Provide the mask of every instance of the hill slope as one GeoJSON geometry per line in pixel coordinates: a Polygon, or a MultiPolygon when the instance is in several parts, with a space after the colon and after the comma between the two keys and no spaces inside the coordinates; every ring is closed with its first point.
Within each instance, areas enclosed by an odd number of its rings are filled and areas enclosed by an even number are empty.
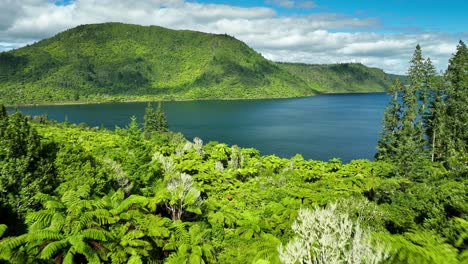
{"type": "Polygon", "coordinates": [[[227,35],[217,35],[188,31],[176,31],[154,26],[147,27],[116,23],[107,23],[91,25],[79,26],[32,45],[0,55],[0,99],[6,103],[25,103],[71,101],[86,101],[132,99],[141,100],[146,98],[171,99],[289,97],[316,94],[306,84],[275,64],[267,60],[243,43],[227,35]]]}
{"type": "Polygon", "coordinates": [[[359,63],[348,63],[324,65],[301,64],[293,63],[278,63],[279,67],[286,70],[308,84],[308,86],[324,93],[337,93],[360,92],[381,92],[386,90],[392,83],[395,78],[400,76],[386,74],[382,69],[367,67],[359,63]]]}
{"type": "MultiPolygon", "coordinates": [[[[84,25],[65,31],[53,37],[16,50],[0,53],[0,103],[10,104],[37,103],[117,101],[124,100],[220,99],[239,98],[271,98],[305,96],[313,95],[319,92],[334,92],[342,90],[341,86],[335,90],[335,83],[345,84],[356,77],[354,71],[335,76],[336,82],[327,82],[311,81],[313,68],[315,78],[329,78],[320,71],[320,65],[280,64],[269,61],[242,42],[230,36],[210,34],[191,31],[177,31],[155,26],[148,27],[118,23],[99,24],[84,25]]],[[[387,85],[385,73],[363,77],[372,79],[361,81],[359,86],[351,86],[347,91],[382,91],[387,85]]]]}

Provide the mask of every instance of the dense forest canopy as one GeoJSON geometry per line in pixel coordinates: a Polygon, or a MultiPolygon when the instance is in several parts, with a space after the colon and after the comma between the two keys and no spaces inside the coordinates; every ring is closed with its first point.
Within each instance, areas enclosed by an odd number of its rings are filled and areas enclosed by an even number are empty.
{"type": "Polygon", "coordinates": [[[437,76],[430,60],[423,57],[421,47],[416,47],[409,71],[409,85],[404,85],[397,79],[390,92],[393,96],[386,112],[375,161],[357,159],[345,165],[337,158],[327,162],[307,160],[298,155],[286,160],[272,155],[263,157],[256,149],[231,146],[217,142],[204,143],[201,139],[186,140],[181,134],[169,131],[166,118],[160,107],[148,104],[144,120],[131,119],[128,126],[111,131],[79,125],[49,121],[46,116],[29,117],[19,113],[8,114],[4,106],[0,107],[0,259],[9,263],[342,263],[468,263],[468,108],[468,54],[466,44],[460,42],[444,76],[437,76]]]}
{"type": "Polygon", "coordinates": [[[392,76],[384,73],[381,69],[369,68],[361,64],[315,65],[301,65],[276,63],[268,60],[242,42],[228,35],[219,35],[190,31],[179,31],[153,26],[148,27],[118,23],[105,23],[79,26],[60,33],[53,37],[16,50],[0,53],[0,103],[12,105],[17,104],[43,104],[52,103],[133,101],[193,99],[280,98],[315,95],[319,92],[382,92],[391,85],[392,76]]]}

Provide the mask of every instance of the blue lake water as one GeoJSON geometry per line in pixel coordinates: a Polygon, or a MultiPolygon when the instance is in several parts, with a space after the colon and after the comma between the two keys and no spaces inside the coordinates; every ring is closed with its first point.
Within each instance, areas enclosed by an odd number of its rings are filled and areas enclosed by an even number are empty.
{"type": "MultiPolygon", "coordinates": [[[[372,159],[381,127],[381,120],[389,98],[386,94],[374,93],[372,94],[345,94],[323,95],[312,97],[288,99],[254,100],[165,102],[162,106],[167,115],[168,123],[171,130],[181,132],[189,139],[200,137],[206,142],[214,140],[232,145],[235,144],[242,147],[253,147],[260,150],[263,155],[273,154],[288,158],[298,153],[308,159],[327,160],[336,156],[345,162],[355,159],[372,159]]],[[[77,123],[83,122],[91,126],[102,126],[112,129],[116,126],[123,127],[128,124],[131,116],[135,115],[139,122],[143,122],[143,114],[147,103],[111,103],[105,104],[19,107],[18,110],[28,115],[39,115],[47,113],[50,119],[62,121],[67,117],[70,122],[77,123]]]]}

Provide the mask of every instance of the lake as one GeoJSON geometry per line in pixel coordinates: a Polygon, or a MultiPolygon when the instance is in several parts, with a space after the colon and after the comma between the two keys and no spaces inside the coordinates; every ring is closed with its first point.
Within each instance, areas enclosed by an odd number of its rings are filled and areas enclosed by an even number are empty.
{"type": "MultiPolygon", "coordinates": [[[[312,97],[288,99],[254,100],[241,100],[225,101],[219,100],[205,101],[163,102],[163,109],[167,115],[168,123],[171,130],[181,132],[189,139],[200,137],[206,143],[213,140],[243,147],[252,147],[260,150],[263,155],[273,154],[288,158],[298,153],[302,154],[306,159],[328,160],[337,157],[346,162],[355,159],[373,159],[381,125],[381,120],[389,98],[386,94],[380,93],[371,94],[345,94],[323,95],[312,97]]],[[[39,115],[47,113],[50,119],[62,121],[67,117],[70,122],[77,123],[83,122],[91,126],[102,126],[112,129],[116,126],[123,127],[128,124],[132,115],[136,116],[139,122],[143,122],[144,109],[148,103],[110,103],[104,104],[53,106],[18,107],[19,111],[31,115],[39,115]]]]}

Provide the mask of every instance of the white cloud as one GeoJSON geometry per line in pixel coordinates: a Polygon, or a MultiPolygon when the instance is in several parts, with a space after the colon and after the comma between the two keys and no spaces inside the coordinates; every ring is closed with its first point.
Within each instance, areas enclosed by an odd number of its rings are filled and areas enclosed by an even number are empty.
{"type": "Polygon", "coordinates": [[[278,6],[286,8],[302,8],[309,9],[317,7],[317,6],[313,1],[299,0],[300,1],[294,0],[266,0],[268,1],[264,1],[268,4],[278,5],[278,6]]]}
{"type": "MultiPolygon", "coordinates": [[[[466,36],[437,33],[389,34],[369,32],[380,27],[381,22],[375,18],[363,19],[329,13],[316,13],[305,16],[279,16],[274,9],[262,7],[253,7],[249,8],[225,5],[192,3],[181,0],[148,0],[144,1],[124,0],[76,0],[70,4],[57,6],[48,0],[0,0],[0,51],[22,46],[28,43],[52,36],[61,31],[82,24],[107,22],[111,21],[147,25],[158,25],[175,29],[188,29],[214,33],[227,33],[245,42],[268,58],[277,61],[316,63],[361,62],[367,65],[382,68],[387,72],[398,73],[405,73],[414,48],[418,42],[422,45],[424,54],[432,59],[439,69],[445,69],[449,56],[454,52],[458,39],[466,36]]],[[[294,7],[307,4],[312,7],[313,2],[303,1],[279,0],[276,4],[294,7]]]]}

